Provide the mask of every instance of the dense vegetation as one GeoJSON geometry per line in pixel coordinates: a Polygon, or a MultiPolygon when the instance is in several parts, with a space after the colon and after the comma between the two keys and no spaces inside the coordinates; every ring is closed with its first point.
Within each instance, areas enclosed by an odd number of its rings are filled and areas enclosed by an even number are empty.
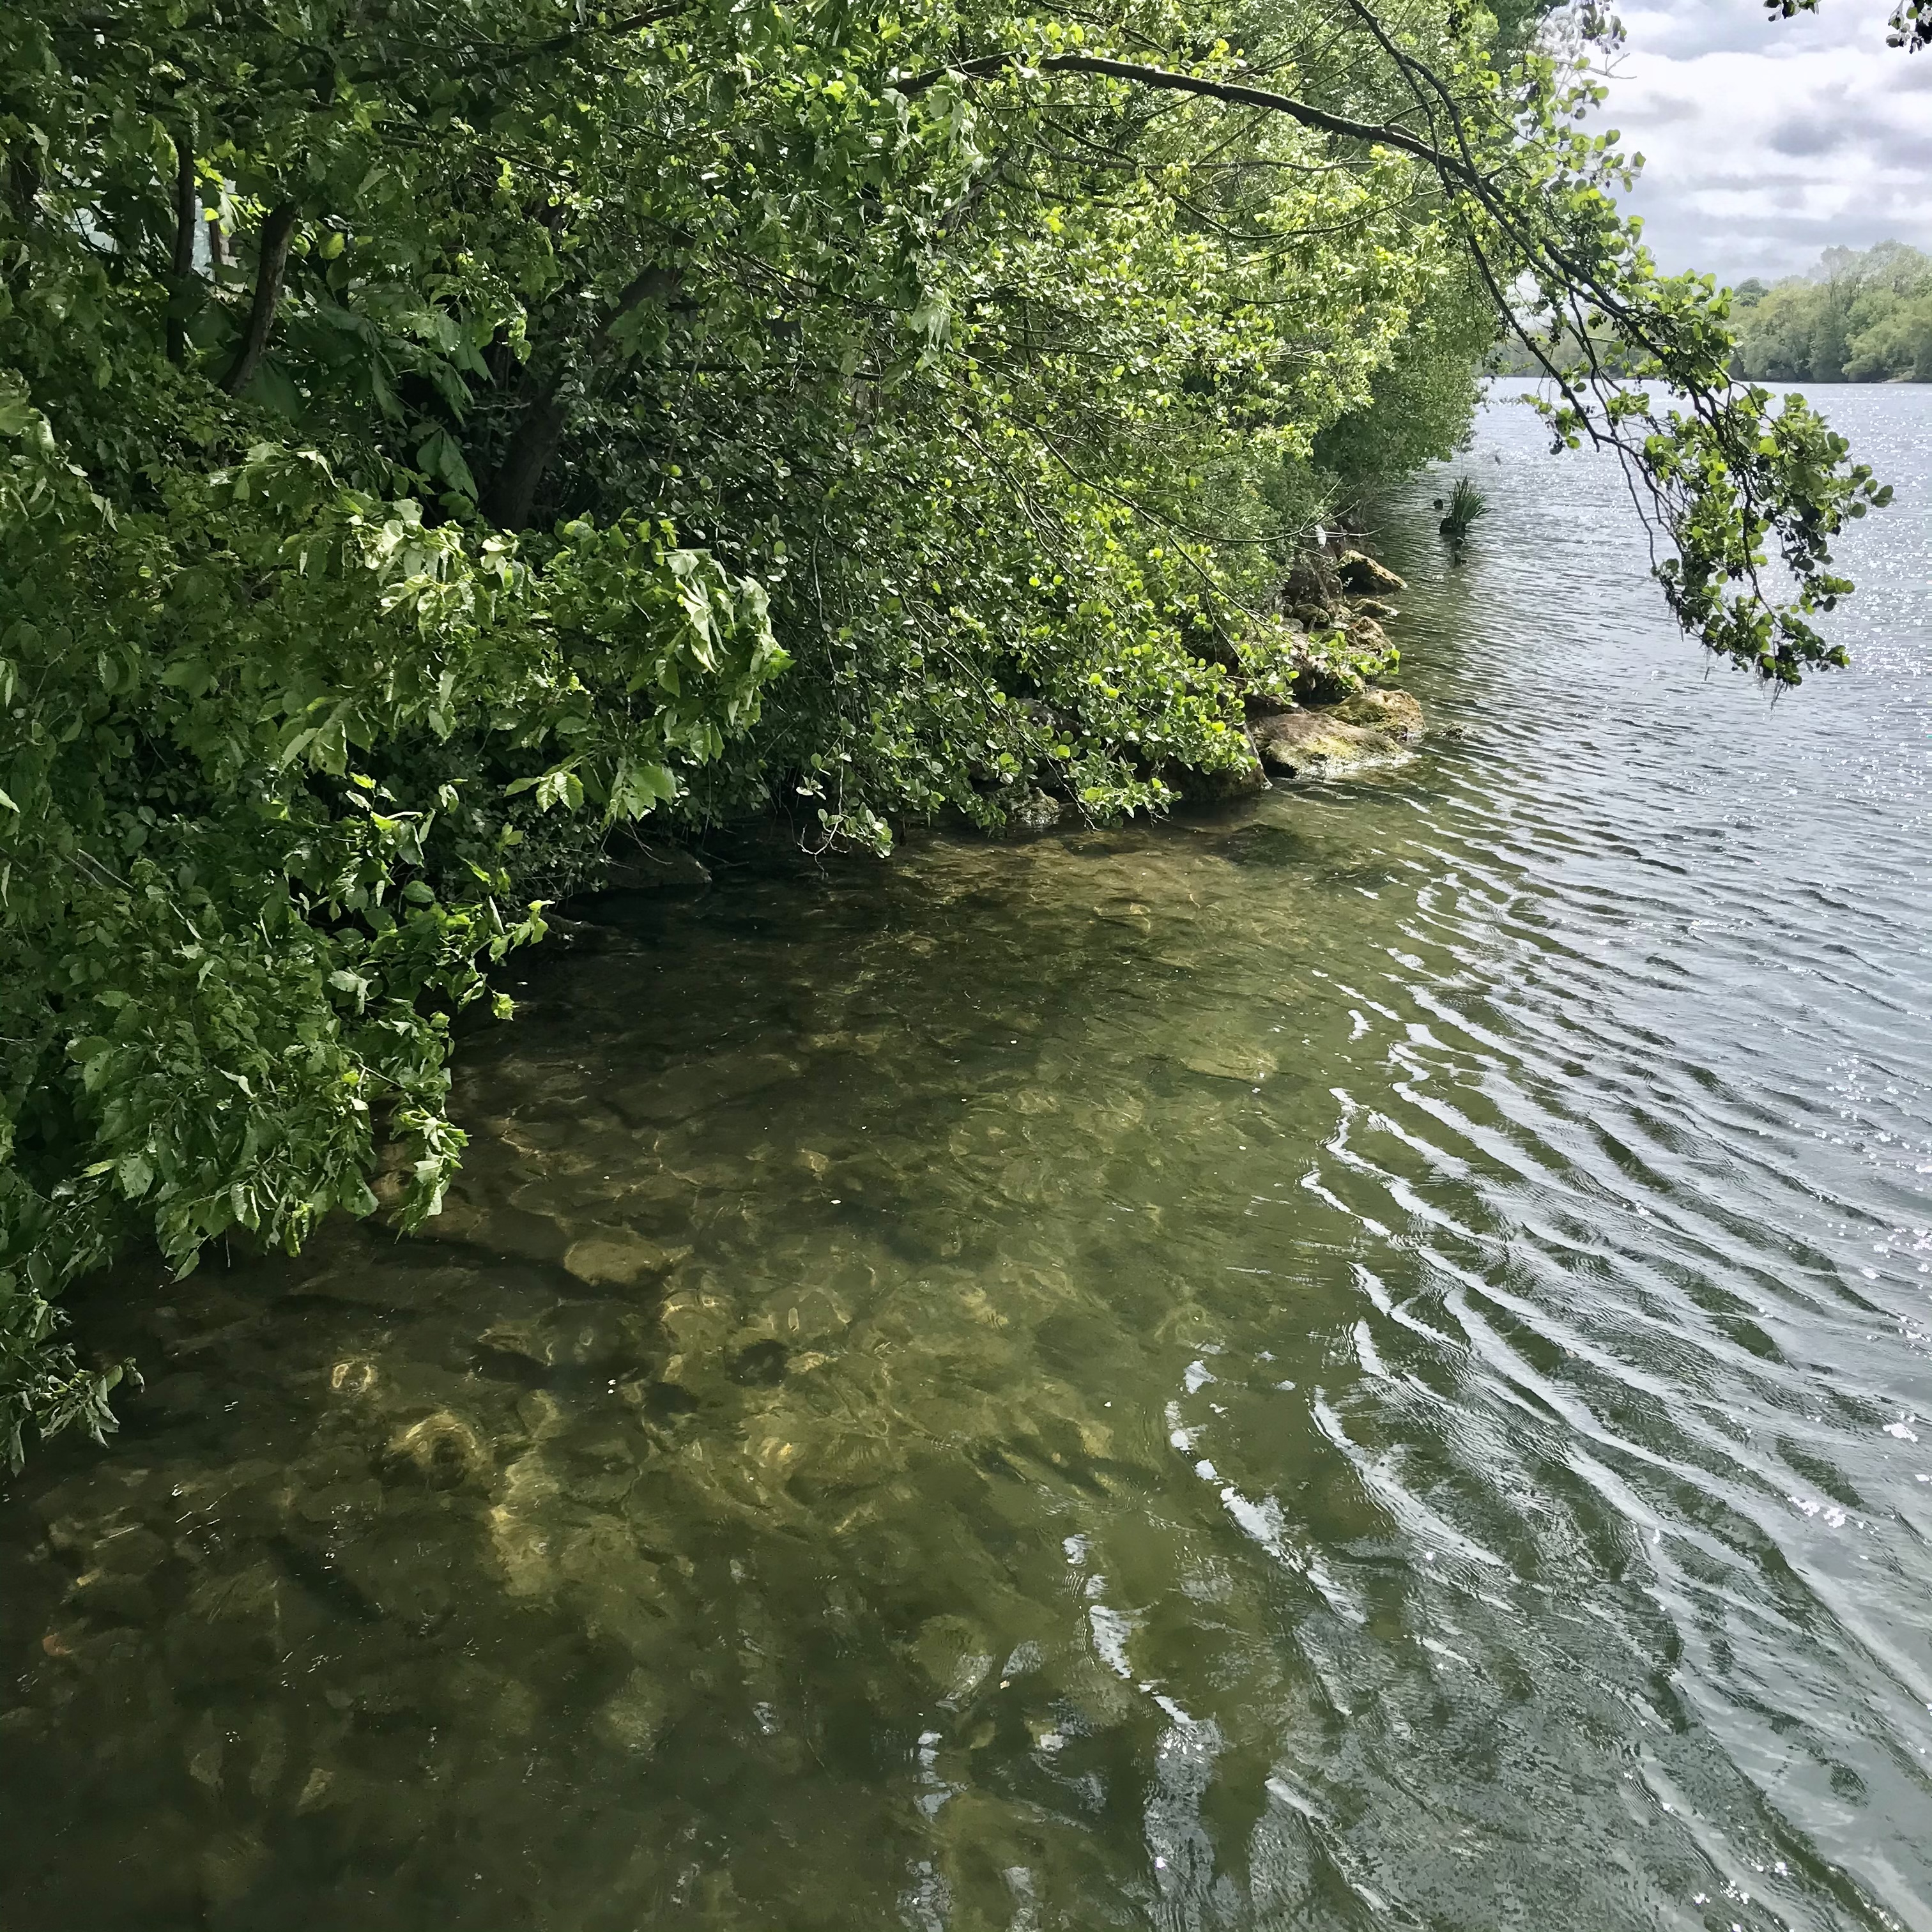
{"type": "Polygon", "coordinates": [[[1932,381],[1932,258],[1894,241],[1863,252],[1838,247],[1825,251],[1816,270],[1772,285],[1748,281],[1736,292],[1738,317],[1738,370],[1749,377],[1778,381],[1842,382],[1932,381]]]}
{"type": "Polygon", "coordinates": [[[610,826],[784,807],[818,838],[886,844],[892,820],[949,812],[991,829],[1040,792],[1097,818],[1160,807],[1182,774],[1246,768],[1243,703],[1356,681],[1378,662],[1341,632],[1284,615],[1283,575],[1318,517],[1455,442],[1508,292],[1556,388],[1552,431],[1618,451],[1656,524],[1671,606],[1708,648],[1781,682],[1838,658],[1808,620],[1848,587],[1828,573],[1831,535],[1880,492],[1804,406],[1730,387],[1726,302],[1706,281],[1660,279],[1610,197],[1625,164],[1574,118],[1595,98],[1583,27],[1362,0],[1130,1],[1102,15],[1030,15],[939,0],[900,13],[824,0],[601,11],[584,0],[17,0],[0,16],[0,1437],[105,1420],[114,1372],[82,1366],[58,1333],[61,1288],[140,1238],[182,1268],[225,1232],[291,1245],[331,1208],[367,1209],[378,1140],[410,1149],[405,1221],[434,1212],[463,1142],[444,1111],[452,1016],[493,994],[490,965],[543,931],[538,902],[586,876],[610,826]],[[1774,550],[1796,589],[1774,606],[1756,576],[1774,550]],[[1558,347],[1607,333],[1617,367],[1558,347]]]}

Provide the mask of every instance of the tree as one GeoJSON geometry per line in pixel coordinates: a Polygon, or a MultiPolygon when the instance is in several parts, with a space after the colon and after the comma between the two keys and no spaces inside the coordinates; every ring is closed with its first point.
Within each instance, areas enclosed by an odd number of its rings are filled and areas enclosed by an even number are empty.
{"type": "Polygon", "coordinates": [[[1862,253],[1840,247],[1826,250],[1811,274],[1784,280],[1766,292],[1744,316],[1740,332],[1736,365],[1747,376],[1786,381],[1932,380],[1932,260],[1894,241],[1862,253]]]}
{"type": "Polygon", "coordinates": [[[1610,140],[1584,135],[1591,40],[1539,38],[1537,18],[1349,0],[1133,1],[1102,18],[1017,16],[972,0],[866,15],[839,0],[600,10],[585,0],[26,0],[0,15],[0,1431],[106,1425],[112,1372],[83,1367],[58,1331],[62,1286],[146,1238],[178,1268],[228,1229],[291,1244],[333,1207],[365,1211],[377,1136],[410,1149],[406,1220],[433,1213],[462,1141],[445,1109],[451,1017],[493,995],[490,966],[542,932],[541,900],[584,874],[608,827],[652,814],[802,810],[816,837],[886,843],[893,818],[948,810],[993,826],[1043,791],[1095,818],[1162,806],[1184,776],[1249,766],[1243,704],[1359,683],[1384,646],[1286,614],[1280,586],[1306,531],[1339,500],[1452,445],[1466,419],[1478,351],[1505,323],[1554,378],[1553,433],[1615,449],[1650,509],[1672,608],[1708,647],[1780,683],[1839,659],[1809,622],[1847,587],[1828,572],[1831,536],[1883,493],[1803,404],[1730,384],[1726,302],[1708,280],[1660,278],[1610,196],[1629,172],[1610,140]],[[1774,547],[1795,588],[1774,602],[1758,574],[1774,547]]]}

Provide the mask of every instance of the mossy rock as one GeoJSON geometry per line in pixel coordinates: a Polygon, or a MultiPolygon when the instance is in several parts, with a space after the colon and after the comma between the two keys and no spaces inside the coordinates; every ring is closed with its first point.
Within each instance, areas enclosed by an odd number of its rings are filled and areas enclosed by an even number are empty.
{"type": "Polygon", "coordinates": [[[1419,742],[1426,731],[1425,718],[1419,703],[1406,692],[1370,687],[1348,697],[1330,708],[1328,715],[1344,723],[1383,732],[1406,746],[1419,742]]]}
{"type": "Polygon", "coordinates": [[[1406,693],[1372,689],[1352,694],[1335,705],[1305,709],[1262,718],[1252,724],[1250,733],[1265,770],[1285,776],[1320,779],[1345,777],[1406,762],[1424,730],[1420,706],[1406,693]]]}
{"type": "Polygon", "coordinates": [[[1364,614],[1359,606],[1350,614],[1344,629],[1351,645],[1357,650],[1386,659],[1394,646],[1382,626],[1373,616],[1364,614]]]}
{"type": "Polygon", "coordinates": [[[1348,550],[1334,560],[1334,571],[1347,590],[1358,594],[1381,596],[1407,590],[1406,582],[1396,574],[1358,550],[1348,550]]]}

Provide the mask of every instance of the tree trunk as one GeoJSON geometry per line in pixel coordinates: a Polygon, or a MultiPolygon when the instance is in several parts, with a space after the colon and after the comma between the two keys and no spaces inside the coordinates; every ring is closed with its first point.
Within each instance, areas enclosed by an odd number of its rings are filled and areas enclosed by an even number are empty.
{"type": "MultiPolygon", "coordinates": [[[[561,442],[567,418],[555,384],[527,392],[520,421],[506,455],[484,491],[482,509],[500,529],[515,530],[528,526],[542,476],[561,442]]],[[[613,346],[612,325],[646,300],[671,304],[684,288],[680,270],[656,265],[640,272],[621,292],[613,310],[600,323],[589,346],[592,368],[604,362],[613,346]]]]}
{"type": "Polygon", "coordinates": [[[528,526],[542,476],[560,444],[566,423],[566,412],[553,388],[538,392],[526,403],[521,418],[504,458],[491,478],[482,506],[486,515],[498,528],[512,531],[528,526]]]}
{"type": "Polygon", "coordinates": [[[197,172],[191,146],[184,133],[177,141],[178,163],[175,200],[176,227],[172,250],[166,336],[167,358],[178,365],[185,361],[187,347],[185,302],[194,277],[195,232],[200,212],[197,172]]]}
{"type": "Polygon", "coordinates": [[[231,394],[240,393],[254,374],[272,334],[297,217],[294,205],[284,202],[274,207],[264,220],[259,242],[257,274],[248,328],[232,362],[220,386],[231,394]]]}

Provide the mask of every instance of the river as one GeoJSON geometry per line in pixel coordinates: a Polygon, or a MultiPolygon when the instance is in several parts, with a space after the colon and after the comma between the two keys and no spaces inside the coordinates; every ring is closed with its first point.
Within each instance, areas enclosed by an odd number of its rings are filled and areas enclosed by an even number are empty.
{"type": "Polygon", "coordinates": [[[1774,703],[1670,629],[1614,471],[1546,448],[1505,386],[1462,460],[1494,506],[1461,563],[1442,554],[1422,485],[1381,546],[1414,584],[1399,628],[1408,678],[1440,728],[1421,759],[1372,782],[1294,790],[1172,824],[993,844],[937,839],[820,870],[737,854],[709,890],[607,899],[586,945],[522,963],[521,1018],[466,1043],[458,1089],[472,1157],[429,1238],[334,1225],[300,1258],[127,1280],[80,1305],[88,1341],[133,1350],[149,1378],[111,1449],[56,1444],[0,1500],[0,1922],[9,1931],[597,1932],[1429,1928],[1430,1931],[1924,1932],[1932,1909],[1932,388],[1817,392],[1901,499],[1841,549],[1862,589],[1838,623],[1856,666],[1774,703]]]}

